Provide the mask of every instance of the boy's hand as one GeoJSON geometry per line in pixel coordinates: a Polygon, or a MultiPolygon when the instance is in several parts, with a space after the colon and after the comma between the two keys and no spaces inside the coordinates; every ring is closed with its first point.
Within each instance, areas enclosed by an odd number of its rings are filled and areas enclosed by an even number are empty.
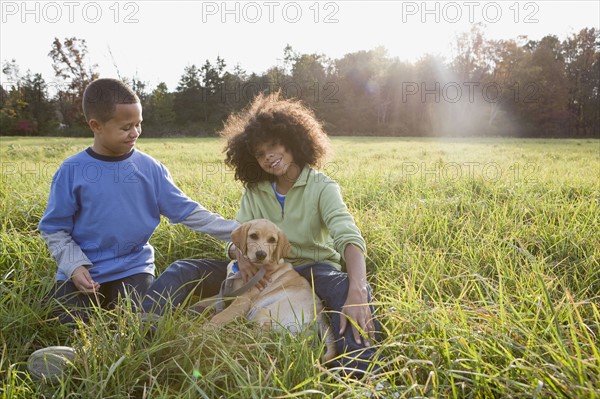
{"type": "Polygon", "coordinates": [[[88,294],[92,294],[99,290],[100,284],[93,281],[87,267],[83,266],[79,266],[72,272],[71,279],[76,288],[83,293],[88,294]]]}

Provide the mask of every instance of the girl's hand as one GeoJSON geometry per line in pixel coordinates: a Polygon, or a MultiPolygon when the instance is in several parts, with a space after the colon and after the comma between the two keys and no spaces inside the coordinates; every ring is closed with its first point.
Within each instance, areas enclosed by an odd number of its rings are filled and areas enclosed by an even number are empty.
{"type": "Polygon", "coordinates": [[[71,279],[76,288],[81,292],[87,294],[93,294],[100,289],[100,284],[93,281],[87,267],[83,266],[79,266],[72,272],[71,279]]]}
{"type": "MultiPolygon", "coordinates": [[[[350,244],[346,246],[345,253],[346,265],[348,272],[349,284],[349,288],[346,300],[342,310],[342,314],[340,320],[340,335],[344,334],[349,322],[348,318],[355,321],[358,326],[371,340],[375,340],[375,330],[372,316],[368,300],[368,295],[365,259],[361,251],[355,245],[350,244]]],[[[352,330],[355,341],[360,344],[362,343],[361,334],[354,324],[352,324],[352,330]]],[[[365,346],[370,346],[369,341],[364,341],[365,346]]]]}
{"type": "MultiPolygon", "coordinates": [[[[236,254],[236,258],[238,262],[238,266],[244,283],[246,283],[259,271],[259,267],[254,264],[250,262],[249,258],[242,254],[240,250],[236,248],[235,252],[236,254]]],[[[263,277],[256,285],[258,289],[262,291],[271,281],[267,272],[263,277]]]]}
{"type": "MultiPolygon", "coordinates": [[[[358,344],[362,344],[361,332],[348,319],[354,320],[360,329],[372,340],[374,340],[374,327],[371,310],[368,302],[367,287],[350,287],[345,303],[342,308],[342,314],[340,320],[340,335],[343,335],[349,323],[351,324],[354,338],[358,344]]],[[[368,347],[371,344],[365,338],[364,345],[368,347]]]]}

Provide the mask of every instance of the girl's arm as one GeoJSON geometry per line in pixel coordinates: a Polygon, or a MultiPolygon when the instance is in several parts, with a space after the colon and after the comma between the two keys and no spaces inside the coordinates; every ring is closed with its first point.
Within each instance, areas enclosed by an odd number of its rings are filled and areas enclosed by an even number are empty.
{"type": "MultiPolygon", "coordinates": [[[[340,335],[344,334],[349,322],[347,318],[354,320],[363,331],[366,332],[370,339],[374,340],[374,327],[368,297],[365,256],[354,244],[350,244],[345,247],[344,255],[346,262],[346,269],[348,274],[349,284],[348,294],[345,303],[342,308],[343,317],[340,318],[340,335]]],[[[361,342],[361,336],[358,330],[352,324],[352,329],[355,341],[360,344],[361,342]]],[[[368,345],[367,340],[364,344],[368,345]]]]}
{"type": "MultiPolygon", "coordinates": [[[[319,207],[322,218],[326,225],[334,242],[334,247],[344,258],[349,281],[349,289],[345,303],[342,309],[343,316],[340,321],[340,334],[344,333],[349,323],[348,318],[352,319],[372,340],[374,336],[374,327],[368,297],[365,256],[366,244],[347,207],[342,198],[338,184],[331,180],[327,184],[320,197],[319,207]]],[[[356,343],[362,343],[359,330],[350,322],[356,343]]]]}

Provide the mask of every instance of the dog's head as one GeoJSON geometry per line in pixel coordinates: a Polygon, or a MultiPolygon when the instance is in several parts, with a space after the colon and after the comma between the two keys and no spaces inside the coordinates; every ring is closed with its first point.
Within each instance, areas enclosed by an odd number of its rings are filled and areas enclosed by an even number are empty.
{"type": "Polygon", "coordinates": [[[267,264],[280,262],[279,260],[288,256],[290,248],[290,244],[282,230],[269,220],[265,219],[257,219],[245,223],[241,225],[232,232],[231,237],[232,241],[241,252],[248,257],[251,262],[257,264],[267,264]]]}

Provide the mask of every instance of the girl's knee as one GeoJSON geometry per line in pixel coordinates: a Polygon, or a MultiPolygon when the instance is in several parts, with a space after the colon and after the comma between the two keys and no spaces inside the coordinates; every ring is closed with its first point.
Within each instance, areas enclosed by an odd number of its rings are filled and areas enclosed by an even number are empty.
{"type": "Polygon", "coordinates": [[[204,271],[199,267],[192,262],[184,261],[179,260],[174,262],[166,269],[160,275],[157,280],[168,281],[172,284],[166,284],[169,285],[173,285],[173,282],[178,282],[174,285],[179,285],[185,282],[196,280],[202,278],[204,271]]]}

